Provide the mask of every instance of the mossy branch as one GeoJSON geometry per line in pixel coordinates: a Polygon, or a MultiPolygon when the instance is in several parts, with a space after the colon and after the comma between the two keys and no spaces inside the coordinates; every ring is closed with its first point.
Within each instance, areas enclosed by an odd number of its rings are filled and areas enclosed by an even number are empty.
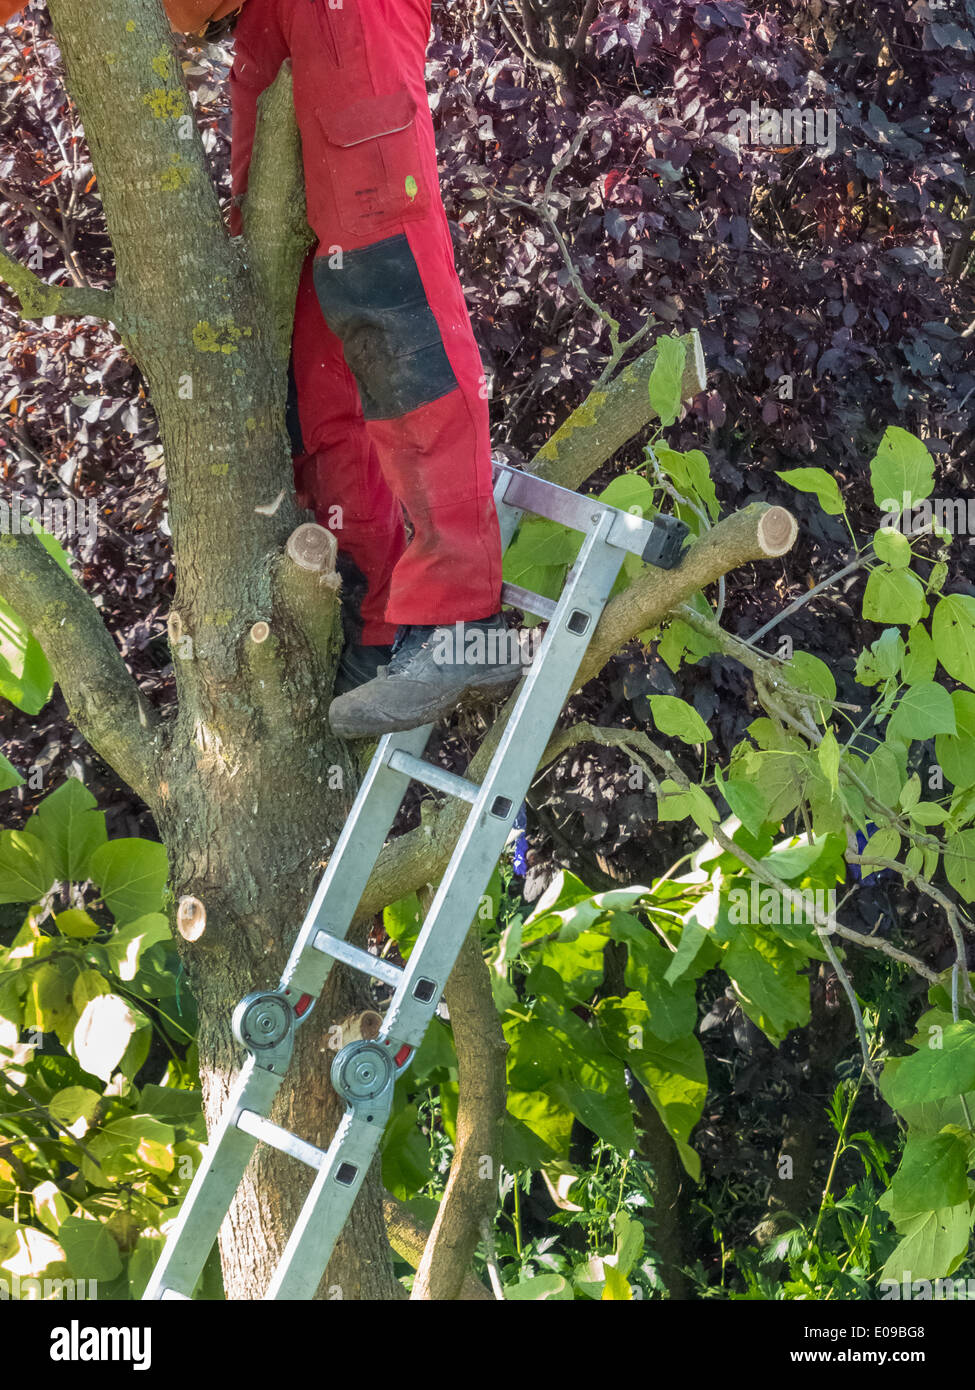
{"type": "Polygon", "coordinates": [[[300,138],[294,108],[291,63],[286,60],[273,84],[259,96],[256,136],[248,176],[248,187],[241,208],[249,264],[260,294],[271,314],[277,359],[286,364],[290,353],[296,296],[301,269],[314,238],[306,219],[306,200],[300,138]]]}
{"type": "Polygon", "coordinates": [[[0,278],[15,294],[19,302],[20,317],[27,321],[42,319],[46,317],[91,317],[117,324],[121,316],[114,294],[110,291],[80,286],[47,284],[31,270],[0,250],[0,278]]]}
{"type": "MultiPolygon", "coordinates": [[[[655,417],[648,390],[649,379],[657,359],[657,346],[653,345],[606,386],[594,388],[526,466],[526,471],[564,487],[576,489],[655,417]]],[[[686,362],[682,385],[682,399],[687,402],[706,388],[706,369],[698,331],[693,330],[681,339],[686,347],[686,362]]]]}
{"type": "Polygon", "coordinates": [[[100,756],[152,807],[158,803],[157,768],[158,745],[163,725],[157,713],[144,701],[96,607],[82,588],[57,564],[34,534],[23,536],[0,534],[0,592],[22,619],[41,646],[68,705],[72,720],[100,756]]]}

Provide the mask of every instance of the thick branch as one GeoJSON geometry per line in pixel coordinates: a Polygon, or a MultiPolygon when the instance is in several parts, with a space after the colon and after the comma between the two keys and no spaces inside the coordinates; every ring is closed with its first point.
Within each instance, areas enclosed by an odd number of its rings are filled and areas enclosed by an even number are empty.
{"type": "Polygon", "coordinates": [[[89,596],[60,567],[35,536],[0,535],[0,591],[40,643],[67,703],[74,723],[100,755],[152,808],[159,797],[156,782],[156,746],[162,725],[158,715],[144,701],[89,596]]]}
{"type": "MultiPolygon", "coordinates": [[[[429,1229],[413,1215],[407,1206],[385,1191],[383,1197],[383,1211],[389,1244],[398,1255],[415,1269],[419,1264],[430,1235],[429,1229]]],[[[460,1293],[456,1296],[459,1301],[493,1301],[490,1293],[469,1270],[465,1275],[460,1293]]]]}
{"type": "Polygon", "coordinates": [[[458,957],[445,990],[458,1060],[459,1094],[455,1151],[445,1191],[410,1294],[413,1300],[454,1300],[460,1297],[484,1220],[493,1220],[497,1198],[506,1092],[506,1045],[492,994],[490,973],[482,953],[478,929],[475,922],[458,957]]]}
{"type": "Polygon", "coordinates": [[[116,323],[118,308],[113,292],[84,287],[47,284],[27,267],[0,250],[0,279],[9,286],[19,300],[20,315],[25,321],[60,316],[93,317],[116,323]]]}
{"type": "MultiPolygon", "coordinates": [[[[656,416],[649,399],[648,382],[658,354],[654,344],[634,362],[627,366],[606,388],[595,388],[539,451],[528,465],[526,471],[570,489],[576,489],[656,416]]],[[[694,330],[682,338],[688,348],[681,397],[687,402],[706,388],[706,370],[698,332],[694,330]]]]}
{"type": "Polygon", "coordinates": [[[270,307],[277,357],[284,362],[289,358],[298,281],[304,259],[314,239],[306,220],[305,189],[300,140],[294,108],[291,62],[285,61],[274,83],[260,95],[254,150],[248,174],[248,189],[241,208],[250,265],[263,301],[270,307]]]}
{"type": "MultiPolygon", "coordinates": [[[[757,503],[721,521],[694,543],[676,570],[663,571],[650,567],[606,607],[581,664],[574,688],[593,678],[615,652],[638,633],[657,624],[700,589],[715,582],[720,575],[749,562],[784,554],[794,542],[796,522],[785,509],[757,503]]],[[[359,906],[359,914],[371,916],[405,893],[438,880],[446,864],[464,817],[464,811],[449,805],[419,828],[392,841],[382,852],[359,906]]],[[[478,781],[490,761],[515,699],[513,695],[485,738],[466,775],[478,781]]]]}

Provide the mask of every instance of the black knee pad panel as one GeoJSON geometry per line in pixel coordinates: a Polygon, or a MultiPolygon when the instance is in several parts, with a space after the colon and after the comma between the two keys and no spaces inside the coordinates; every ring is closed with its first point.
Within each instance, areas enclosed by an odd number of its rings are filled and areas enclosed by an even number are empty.
{"type": "Polygon", "coordinates": [[[458,388],[439,330],[426,297],[413,253],[403,233],[362,248],[343,252],[341,268],[330,266],[328,257],[318,257],[314,264],[314,284],[326,323],[342,342],[345,358],[356,379],[366,420],[397,418],[458,388]]]}

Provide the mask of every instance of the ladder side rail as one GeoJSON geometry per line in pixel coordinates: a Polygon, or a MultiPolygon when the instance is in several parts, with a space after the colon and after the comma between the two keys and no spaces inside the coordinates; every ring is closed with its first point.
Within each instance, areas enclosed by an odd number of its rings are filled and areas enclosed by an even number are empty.
{"type": "Polygon", "coordinates": [[[253,1057],[248,1057],[227,1099],[220,1120],[205,1149],[203,1160],[194,1177],[143,1295],[143,1301],[161,1300],[168,1291],[190,1299],[258,1141],[237,1127],[237,1117],[243,1109],[264,1114],[268,1111],[284,1077],[256,1066],[253,1057]]]}
{"type": "Polygon", "coordinates": [[[613,516],[600,514],[585,542],[562,594],[557,611],[528,674],[429,911],[380,1030],[380,1041],[390,1037],[398,1044],[419,1045],[473,918],[469,900],[481,893],[500,854],[575,677],[589,641],[622,564],[622,553],[606,543],[613,516]],[[576,612],[588,614],[585,631],[576,634],[567,625],[576,612]],[[498,797],[510,804],[502,817],[491,811],[498,797]]]}

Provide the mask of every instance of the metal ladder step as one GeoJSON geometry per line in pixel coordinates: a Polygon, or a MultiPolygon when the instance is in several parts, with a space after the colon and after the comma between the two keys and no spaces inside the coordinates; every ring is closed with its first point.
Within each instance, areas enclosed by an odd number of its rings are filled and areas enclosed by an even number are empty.
{"type": "Polygon", "coordinates": [[[478,784],[402,750],[396,750],[389,756],[387,764],[392,770],[400,773],[410,779],[418,781],[430,788],[435,789],[472,804],[476,799],[480,789],[478,784]]]}
{"type": "Polygon", "coordinates": [[[355,946],[346,940],[331,935],[324,931],[319,931],[313,941],[314,949],[360,972],[368,977],[379,979],[395,988],[399,983],[404,973],[402,968],[355,946]]]}
{"type": "Polygon", "coordinates": [[[501,598],[503,603],[520,610],[545,619],[551,619],[557,607],[557,602],[514,584],[504,583],[501,590],[501,598]]]}
{"type": "Polygon", "coordinates": [[[266,1144],[294,1158],[316,1170],[320,1168],[325,1156],[325,1152],[267,1119],[251,1111],[242,1110],[236,1119],[237,1128],[266,1144]]]}

